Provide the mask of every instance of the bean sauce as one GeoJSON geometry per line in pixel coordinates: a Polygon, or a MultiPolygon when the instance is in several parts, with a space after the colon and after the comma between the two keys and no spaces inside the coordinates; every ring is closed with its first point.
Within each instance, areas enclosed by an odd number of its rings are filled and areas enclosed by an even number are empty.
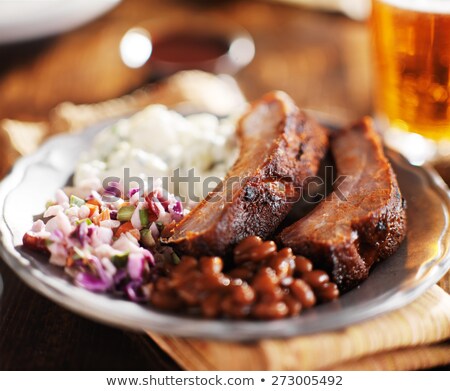
{"type": "Polygon", "coordinates": [[[234,266],[225,272],[223,260],[219,257],[202,257],[198,259],[188,256],[182,256],[179,264],[167,266],[165,275],[159,277],[153,285],[151,304],[155,307],[165,311],[187,311],[207,318],[256,319],[278,319],[297,315],[304,309],[310,308],[320,302],[332,301],[339,297],[338,287],[331,280],[325,271],[313,269],[313,262],[302,256],[296,256],[290,248],[278,249],[274,241],[263,241],[260,237],[252,236],[243,240],[235,247],[233,260],[234,266]]]}

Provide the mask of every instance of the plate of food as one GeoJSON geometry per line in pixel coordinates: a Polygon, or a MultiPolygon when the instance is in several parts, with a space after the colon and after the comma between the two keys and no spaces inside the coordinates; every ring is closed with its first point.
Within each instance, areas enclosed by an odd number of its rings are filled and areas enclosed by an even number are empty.
{"type": "Polygon", "coordinates": [[[180,336],[240,341],[295,336],[342,328],[406,305],[439,280],[450,267],[449,242],[449,193],[444,183],[431,169],[412,166],[399,154],[384,147],[369,118],[342,129],[315,121],[311,115],[299,110],[290,97],[281,92],[273,92],[252,103],[241,112],[222,118],[206,113],[183,115],[156,104],[131,117],[97,125],[81,133],[54,137],[32,155],[19,160],[0,187],[1,233],[1,256],[29,286],[64,307],[89,318],[119,327],[180,336]]]}

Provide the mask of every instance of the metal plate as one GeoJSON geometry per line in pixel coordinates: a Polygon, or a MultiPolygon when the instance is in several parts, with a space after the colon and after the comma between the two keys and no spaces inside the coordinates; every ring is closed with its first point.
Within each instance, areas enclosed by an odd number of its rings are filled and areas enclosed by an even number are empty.
{"type": "Polygon", "coordinates": [[[374,317],[408,304],[440,279],[450,269],[449,240],[449,212],[450,202],[448,190],[442,180],[430,169],[411,166],[404,158],[392,151],[387,152],[397,175],[401,190],[408,203],[408,233],[398,252],[377,266],[366,281],[359,287],[344,295],[336,302],[325,304],[303,312],[299,317],[276,321],[244,321],[202,320],[161,313],[147,306],[130,302],[105,294],[92,293],[73,285],[61,269],[49,264],[44,257],[25,251],[21,245],[23,234],[31,227],[33,216],[42,213],[46,201],[53,198],[57,188],[64,186],[71,175],[80,153],[89,147],[92,138],[106,123],[89,129],[82,134],[61,136],[51,139],[34,154],[20,160],[0,186],[0,209],[2,216],[0,223],[0,254],[9,265],[29,286],[60,305],[86,317],[119,327],[189,337],[209,338],[227,340],[244,340],[301,335],[337,329],[374,317]]]}

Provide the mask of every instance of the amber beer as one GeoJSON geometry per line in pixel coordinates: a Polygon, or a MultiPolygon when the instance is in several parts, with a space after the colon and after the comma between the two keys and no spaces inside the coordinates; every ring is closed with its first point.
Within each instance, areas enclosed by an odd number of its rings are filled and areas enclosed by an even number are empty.
{"type": "Polygon", "coordinates": [[[415,133],[437,141],[446,139],[450,140],[450,0],[373,0],[373,10],[372,21],[376,71],[377,111],[389,121],[390,128],[415,133]]]}

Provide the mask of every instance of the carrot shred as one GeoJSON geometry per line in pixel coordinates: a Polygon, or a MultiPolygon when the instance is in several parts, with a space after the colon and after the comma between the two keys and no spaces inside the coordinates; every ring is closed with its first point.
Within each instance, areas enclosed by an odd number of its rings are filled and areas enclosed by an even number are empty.
{"type": "Polygon", "coordinates": [[[135,229],[132,224],[131,222],[127,222],[123,224],[117,229],[115,235],[118,239],[122,234],[130,231],[135,229]]]}
{"type": "Polygon", "coordinates": [[[70,267],[73,266],[74,262],[73,255],[74,255],[74,251],[72,250],[70,250],[68,256],[66,260],[66,267],[70,267]]]}
{"type": "Polygon", "coordinates": [[[98,200],[94,199],[90,199],[86,201],[86,204],[94,205],[98,207],[100,210],[101,204],[98,200]]]}
{"type": "Polygon", "coordinates": [[[129,231],[128,231],[131,235],[135,237],[138,241],[141,239],[140,231],[137,229],[133,229],[129,231]]]}
{"type": "Polygon", "coordinates": [[[93,223],[99,226],[101,221],[110,220],[110,210],[108,209],[104,209],[98,216],[94,216],[92,219],[93,223]]]}
{"type": "Polygon", "coordinates": [[[99,211],[99,207],[96,205],[88,203],[86,203],[86,206],[89,208],[90,212],[89,217],[92,217],[95,213],[99,211]]]}

